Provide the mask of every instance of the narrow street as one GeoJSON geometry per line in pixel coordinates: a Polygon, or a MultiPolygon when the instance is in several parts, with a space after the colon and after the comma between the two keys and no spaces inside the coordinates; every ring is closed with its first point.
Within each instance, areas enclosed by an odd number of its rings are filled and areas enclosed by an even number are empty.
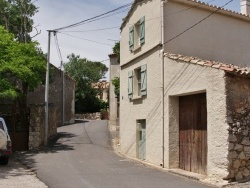
{"type": "Polygon", "coordinates": [[[51,188],[68,188],[72,187],[91,188],[158,188],[184,188],[205,188],[210,186],[201,184],[197,182],[148,167],[141,164],[116,155],[110,148],[109,134],[108,130],[107,121],[84,121],[74,124],[58,128],[58,139],[48,149],[35,152],[30,152],[21,154],[20,160],[27,165],[37,173],[38,178],[51,188]]]}

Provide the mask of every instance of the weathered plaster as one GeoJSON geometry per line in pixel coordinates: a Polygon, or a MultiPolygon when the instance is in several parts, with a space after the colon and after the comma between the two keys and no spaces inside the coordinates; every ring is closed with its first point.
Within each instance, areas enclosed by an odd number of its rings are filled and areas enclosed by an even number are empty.
{"type": "Polygon", "coordinates": [[[160,116],[161,118],[160,103],[160,90],[161,92],[159,75],[160,63],[159,52],[156,50],[148,54],[127,65],[121,67],[121,85],[120,89],[121,95],[120,104],[120,134],[121,152],[131,157],[136,157],[136,120],[142,119],[146,119],[146,161],[160,166],[162,162],[162,132],[161,123],[160,116]],[[128,97],[128,72],[145,64],[147,64],[147,96],[141,99],[131,100],[128,97]]]}
{"type": "Polygon", "coordinates": [[[178,96],[188,95],[206,92],[207,98],[207,139],[208,145],[207,168],[208,175],[214,175],[224,177],[227,175],[227,136],[228,138],[226,119],[226,97],[225,88],[224,71],[196,65],[175,61],[165,58],[165,125],[165,130],[166,134],[165,144],[166,148],[165,155],[165,160],[168,164],[165,168],[174,168],[178,167],[179,159],[178,154],[179,140],[179,115],[178,96]]]}

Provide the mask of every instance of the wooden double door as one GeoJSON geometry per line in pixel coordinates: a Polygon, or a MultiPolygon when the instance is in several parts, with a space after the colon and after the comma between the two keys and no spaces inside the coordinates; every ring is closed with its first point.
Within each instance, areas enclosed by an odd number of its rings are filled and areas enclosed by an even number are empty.
{"type": "Polygon", "coordinates": [[[193,172],[201,174],[206,174],[207,170],[207,112],[206,99],[206,95],[204,92],[203,94],[199,94],[187,96],[183,96],[179,98],[179,156],[179,160],[180,169],[184,169],[184,170],[193,172]]]}

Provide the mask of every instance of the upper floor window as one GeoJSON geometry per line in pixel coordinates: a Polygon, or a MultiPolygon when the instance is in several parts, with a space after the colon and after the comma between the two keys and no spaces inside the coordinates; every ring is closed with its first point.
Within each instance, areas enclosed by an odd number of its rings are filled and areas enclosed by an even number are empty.
{"type": "Polygon", "coordinates": [[[137,22],[132,26],[129,29],[129,48],[132,52],[133,51],[141,47],[145,42],[145,16],[143,17],[137,22]]]}
{"type": "Polygon", "coordinates": [[[131,71],[129,71],[128,76],[128,95],[130,99],[135,99],[139,97],[139,98],[146,95],[147,93],[147,66],[145,65],[143,65],[131,71]]]}

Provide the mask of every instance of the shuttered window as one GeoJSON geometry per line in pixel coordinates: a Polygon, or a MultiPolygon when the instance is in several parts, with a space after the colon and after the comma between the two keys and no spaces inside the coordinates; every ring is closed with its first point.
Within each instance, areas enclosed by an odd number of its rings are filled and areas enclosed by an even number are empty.
{"type": "Polygon", "coordinates": [[[133,26],[129,28],[129,50],[133,50],[134,48],[134,26],[133,26]]]}
{"type": "Polygon", "coordinates": [[[128,72],[128,97],[131,99],[133,96],[133,71],[134,70],[128,72]]]}
{"type": "Polygon", "coordinates": [[[145,96],[147,93],[147,65],[143,65],[142,67],[141,65],[141,96],[145,96]]]}
{"type": "Polygon", "coordinates": [[[141,45],[145,43],[145,16],[141,18],[140,21],[140,43],[141,45]]]}
{"type": "Polygon", "coordinates": [[[139,20],[134,24],[134,25],[129,28],[129,50],[132,51],[137,50],[142,45],[145,43],[145,16],[144,16],[139,20]]]}

